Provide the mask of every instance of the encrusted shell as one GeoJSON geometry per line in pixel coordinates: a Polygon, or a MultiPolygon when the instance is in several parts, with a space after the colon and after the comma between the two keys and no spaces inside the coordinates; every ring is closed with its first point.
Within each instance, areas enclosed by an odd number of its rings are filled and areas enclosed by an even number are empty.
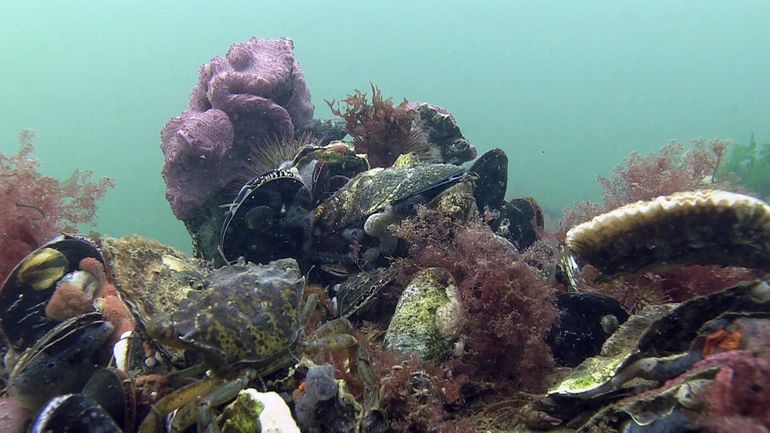
{"type": "Polygon", "coordinates": [[[597,268],[606,275],[610,276],[626,272],[633,272],[668,265],[711,264],[740,266],[770,269],[770,206],[761,200],[741,194],[716,190],[704,190],[677,193],[669,196],[662,196],[650,201],[641,201],[624,206],[596,217],[571,229],[567,234],[566,242],[574,254],[597,268]]]}
{"type": "Polygon", "coordinates": [[[398,270],[394,265],[386,268],[379,268],[369,271],[363,271],[349,277],[338,286],[336,295],[337,303],[337,308],[339,317],[348,318],[360,312],[362,312],[375,300],[382,290],[395,280],[398,270]]]}
{"type": "Polygon", "coordinates": [[[319,225],[337,231],[362,222],[369,216],[390,206],[396,206],[410,198],[421,194],[425,195],[424,201],[429,200],[442,190],[462,180],[466,174],[465,169],[459,166],[448,164],[426,164],[411,167],[397,168],[375,168],[362,173],[353,178],[350,182],[316,208],[315,216],[319,225]]]}
{"type": "MultiPolygon", "coordinates": [[[[632,316],[605,342],[600,355],[585,360],[565,379],[549,393],[563,397],[592,398],[617,389],[627,381],[644,373],[645,377],[664,380],[679,374],[676,370],[687,367],[683,358],[689,356],[690,345],[705,323],[727,312],[770,312],[770,284],[762,281],[741,284],[707,296],[697,297],[683,304],[650,305],[637,315],[632,316]],[[649,369],[645,362],[651,363],[649,369]]],[[[698,353],[694,353],[691,362],[697,360],[698,353]]]]}
{"type": "MultiPolygon", "coordinates": [[[[120,238],[105,238],[102,243],[102,249],[108,262],[112,280],[121,298],[129,308],[140,331],[145,332],[162,314],[169,314],[177,309],[180,303],[189,292],[202,289],[205,276],[211,271],[203,263],[196,259],[189,258],[179,251],[148,238],[133,235],[120,238]]],[[[171,347],[162,346],[158,347],[173,363],[181,365],[183,358],[182,352],[171,347]]]]}
{"type": "Polygon", "coordinates": [[[600,354],[585,360],[566,378],[548,393],[564,396],[573,396],[577,397],[592,396],[596,390],[605,385],[617,374],[620,368],[638,350],[638,342],[653,323],[674,309],[674,304],[650,306],[638,314],[630,317],[605,343],[600,354]]]}
{"type": "Polygon", "coordinates": [[[337,141],[323,147],[313,146],[306,146],[301,149],[293,161],[293,166],[298,172],[303,181],[310,189],[312,193],[314,206],[325,200],[357,174],[369,169],[367,161],[364,157],[357,155],[346,143],[337,141]]]}

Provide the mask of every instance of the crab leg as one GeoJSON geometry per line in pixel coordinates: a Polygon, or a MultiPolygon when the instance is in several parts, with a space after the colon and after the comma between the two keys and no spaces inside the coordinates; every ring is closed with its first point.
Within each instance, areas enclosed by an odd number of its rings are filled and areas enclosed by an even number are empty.
{"type": "Polygon", "coordinates": [[[349,358],[351,367],[351,372],[358,373],[364,385],[367,394],[370,394],[375,388],[375,383],[374,376],[369,358],[365,349],[358,341],[354,335],[355,329],[347,318],[338,318],[325,323],[313,333],[312,341],[306,343],[305,350],[310,353],[329,352],[334,352],[341,351],[346,349],[350,350],[355,349],[354,355],[349,358]]]}
{"type": "Polygon", "coordinates": [[[164,417],[175,410],[180,408],[202,395],[204,395],[217,385],[220,381],[212,379],[203,379],[181,388],[162,398],[153,406],[150,412],[143,421],[138,431],[140,433],[156,433],[161,431],[164,417]]]}
{"type": "Polygon", "coordinates": [[[173,419],[170,430],[172,433],[177,432],[184,432],[191,426],[197,423],[199,432],[203,432],[218,431],[216,424],[212,424],[213,417],[211,408],[220,406],[234,399],[238,394],[248,383],[248,379],[240,378],[222,384],[215,387],[206,395],[201,397],[200,401],[192,401],[178,410],[173,419]]]}

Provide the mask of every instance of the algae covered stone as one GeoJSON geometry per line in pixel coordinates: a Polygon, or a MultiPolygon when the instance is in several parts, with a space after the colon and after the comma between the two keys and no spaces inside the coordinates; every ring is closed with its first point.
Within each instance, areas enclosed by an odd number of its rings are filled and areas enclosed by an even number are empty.
{"type": "Polygon", "coordinates": [[[457,288],[451,275],[444,268],[429,268],[420,272],[406,288],[400,298],[386,334],[384,344],[389,349],[415,353],[427,360],[439,360],[447,358],[451,354],[453,343],[458,339],[462,312],[457,288]]]}

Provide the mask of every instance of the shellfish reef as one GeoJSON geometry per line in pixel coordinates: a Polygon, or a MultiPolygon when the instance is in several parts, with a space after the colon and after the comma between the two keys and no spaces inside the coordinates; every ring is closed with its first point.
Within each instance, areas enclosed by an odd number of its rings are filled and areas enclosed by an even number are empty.
{"type": "Polygon", "coordinates": [[[603,201],[577,203],[564,216],[557,232],[546,230],[543,213],[533,197],[507,198],[508,157],[502,149],[479,152],[447,109],[425,102],[392,102],[375,86],[328,103],[335,119],[318,119],[291,40],[251,38],[204,65],[185,112],[169,121],[160,132],[166,199],[191,236],[192,256],[145,237],[77,234],[77,225],[93,221],[97,202],[113,184],[80,171],[64,182],[38,174],[30,131],[21,132],[19,154],[0,157],[0,192],[5,208],[0,218],[0,320],[2,361],[0,427],[3,432],[415,432],[768,432],[770,425],[770,206],[765,202],[770,171],[745,169],[757,143],[742,147],[720,139],[668,144],[655,155],[632,155],[607,178],[599,178],[603,201]]]}

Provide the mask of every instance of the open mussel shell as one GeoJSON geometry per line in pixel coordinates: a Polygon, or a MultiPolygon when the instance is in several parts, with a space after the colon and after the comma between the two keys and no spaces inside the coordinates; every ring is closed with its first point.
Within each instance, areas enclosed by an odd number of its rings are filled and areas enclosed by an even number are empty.
{"type": "Polygon", "coordinates": [[[534,199],[530,197],[524,198],[516,198],[502,204],[492,218],[488,222],[491,229],[498,235],[503,237],[516,246],[520,251],[528,248],[536,241],[540,238],[539,234],[544,228],[544,219],[541,208],[534,199]]]}
{"type": "MultiPolygon", "coordinates": [[[[360,272],[346,279],[336,287],[337,313],[339,317],[349,318],[365,312],[373,305],[379,294],[395,281],[398,273],[398,269],[395,265],[385,268],[377,268],[373,270],[365,271],[360,272]]],[[[383,302],[376,302],[377,307],[382,306],[383,302]]]]}
{"type": "Polygon", "coordinates": [[[83,388],[82,394],[92,398],[96,402],[109,414],[116,424],[121,425],[126,432],[134,431],[136,416],[136,392],[133,383],[122,371],[112,368],[104,368],[95,372],[83,388]]]}
{"type": "Polygon", "coordinates": [[[617,390],[632,379],[639,377],[659,382],[671,379],[686,370],[695,362],[701,359],[700,351],[694,343],[706,323],[726,313],[736,313],[749,314],[770,312],[770,284],[764,280],[739,284],[728,289],[705,296],[697,297],[681,304],[666,304],[647,307],[638,314],[630,317],[604,344],[599,355],[586,359],[555,388],[550,391],[549,396],[559,398],[593,399],[602,397],[609,393],[617,390]]]}
{"type": "Polygon", "coordinates": [[[604,342],[620,325],[626,321],[629,315],[617,300],[602,295],[587,293],[563,293],[557,298],[556,305],[560,312],[559,320],[549,333],[548,339],[555,361],[562,366],[574,367],[590,356],[598,355],[604,342]]]}
{"type": "Polygon", "coordinates": [[[508,158],[504,151],[500,149],[493,149],[483,154],[472,163],[468,170],[471,173],[475,173],[478,177],[474,194],[477,204],[478,209],[483,212],[485,208],[492,210],[499,209],[503,204],[507,187],[508,167],[508,158]]]}
{"type": "Polygon", "coordinates": [[[82,259],[92,257],[103,263],[104,259],[96,247],[88,239],[62,234],[31,253],[21,261],[7,277],[0,291],[0,327],[10,346],[18,353],[33,345],[36,341],[59,322],[45,316],[45,307],[60,279],[66,275],[79,269],[79,264],[82,259]]]}
{"type": "Polygon", "coordinates": [[[115,328],[98,313],[93,312],[65,320],[44,335],[31,347],[24,352],[13,367],[9,378],[8,393],[25,407],[35,410],[54,396],[67,393],[80,392],[84,385],[98,368],[109,361],[103,349],[115,328]]]}
{"type": "Polygon", "coordinates": [[[313,200],[313,207],[330,196],[356,175],[369,169],[367,160],[363,157],[358,155],[344,143],[336,142],[324,147],[318,146],[306,146],[301,149],[293,161],[293,165],[297,170],[303,181],[311,189],[313,200]]]}
{"type": "Polygon", "coordinates": [[[46,404],[36,417],[30,430],[31,433],[118,433],[122,431],[108,413],[93,399],[83,394],[68,394],[55,397],[46,404]]]}
{"type": "Polygon", "coordinates": [[[313,218],[311,193],[297,174],[289,170],[275,170],[254,178],[245,185],[227,213],[223,225],[220,238],[220,250],[226,261],[231,262],[241,257],[251,262],[263,264],[280,258],[295,257],[302,257],[310,245],[313,218]]]}

